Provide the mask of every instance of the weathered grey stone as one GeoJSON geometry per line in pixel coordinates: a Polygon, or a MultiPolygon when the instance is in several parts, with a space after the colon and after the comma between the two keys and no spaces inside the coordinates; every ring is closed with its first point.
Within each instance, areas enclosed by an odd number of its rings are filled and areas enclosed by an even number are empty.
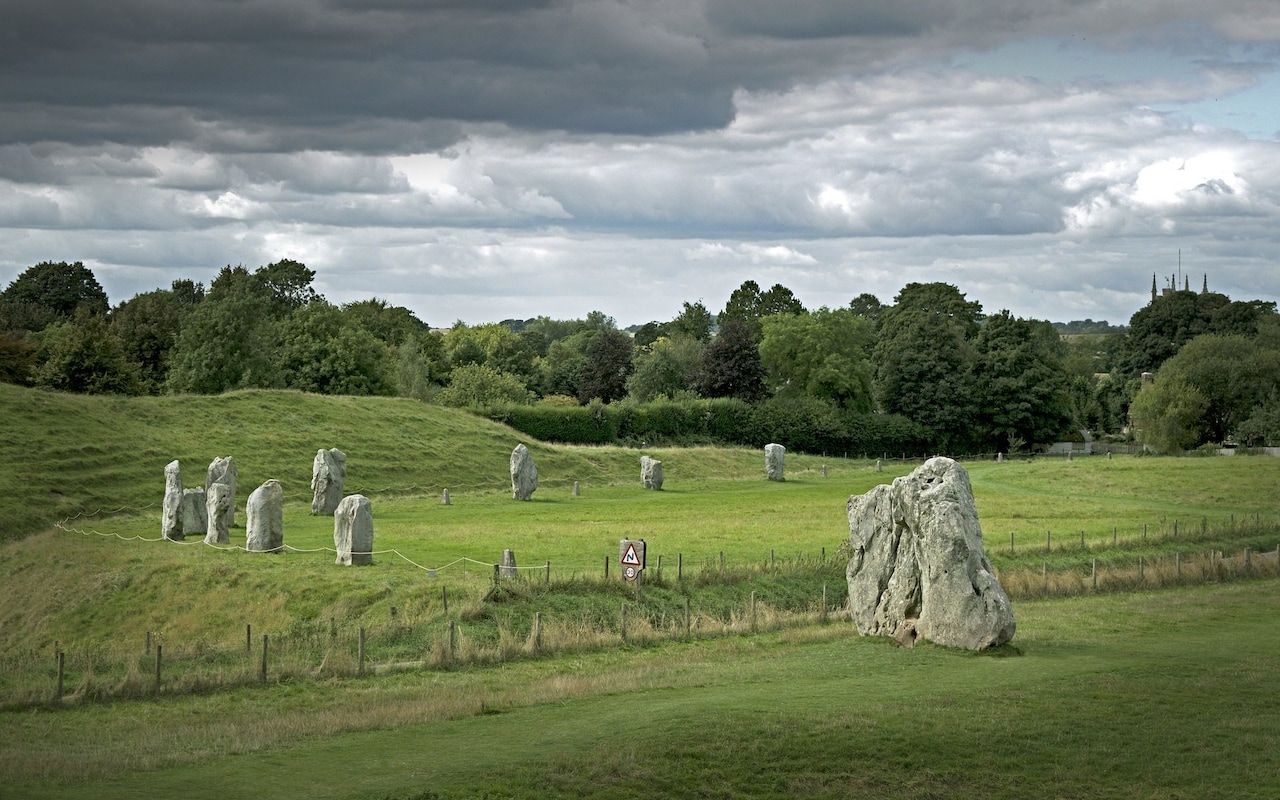
{"type": "Polygon", "coordinates": [[[661,490],[663,485],[664,479],[662,463],[660,460],[653,459],[647,456],[641,456],[641,478],[642,484],[645,489],[656,490],[661,490]]]}
{"type": "Polygon", "coordinates": [[[204,542],[208,544],[228,544],[230,540],[227,525],[227,507],[233,503],[233,493],[230,487],[221,483],[214,483],[205,491],[205,496],[207,527],[204,542]]]}
{"type": "Polygon", "coordinates": [[[850,610],[856,627],[862,635],[891,636],[908,645],[918,637],[943,645],[978,650],[1011,641],[1016,627],[1012,608],[986,557],[967,471],[951,458],[934,457],[908,475],[849,499],[847,507],[852,555],[847,570],[850,610]]]}
{"type": "Polygon", "coordinates": [[[784,465],[785,447],[780,444],[772,443],[765,446],[765,466],[767,479],[773,481],[784,481],[784,465]]]}
{"type": "Polygon", "coordinates": [[[211,486],[216,483],[225,485],[230,489],[229,503],[227,507],[225,525],[227,529],[234,527],[235,499],[238,474],[238,469],[232,456],[214,458],[208,469],[205,486],[206,494],[208,494],[211,486]]]}
{"type": "Polygon", "coordinates": [[[312,515],[332,515],[342,500],[346,471],[346,455],[336,448],[326,450],[322,448],[318,450],[313,462],[313,472],[311,487],[313,492],[312,515]]]}
{"type": "Polygon", "coordinates": [[[337,554],[336,563],[342,565],[369,565],[373,563],[372,555],[374,531],[371,504],[367,497],[358,494],[347,496],[341,500],[334,512],[334,541],[337,554]]]}
{"type": "Polygon", "coordinates": [[[162,534],[164,538],[172,540],[182,540],[184,536],[181,516],[183,495],[182,477],[179,460],[174,460],[165,466],[165,487],[162,506],[162,534]]]}
{"type": "Polygon", "coordinates": [[[251,493],[246,504],[246,550],[253,552],[283,552],[283,527],[282,523],[283,493],[282,487],[277,480],[272,479],[265,482],[251,493]]]}
{"type": "Polygon", "coordinates": [[[514,449],[510,458],[510,470],[513,495],[514,499],[525,501],[530,500],[532,494],[537,488],[537,471],[527,448],[524,444],[518,444],[514,449]]]}
{"type": "Polygon", "coordinates": [[[499,577],[512,578],[517,577],[518,573],[514,551],[510,549],[504,549],[499,566],[499,577]]]}
{"type": "Polygon", "coordinates": [[[181,524],[183,534],[195,534],[202,535],[206,533],[207,525],[206,494],[204,487],[184,488],[181,503],[181,524]]]}

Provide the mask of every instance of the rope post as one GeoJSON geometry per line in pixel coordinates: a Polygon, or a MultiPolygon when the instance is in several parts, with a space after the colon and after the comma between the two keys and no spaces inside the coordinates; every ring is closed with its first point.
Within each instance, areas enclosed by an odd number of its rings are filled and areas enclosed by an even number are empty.
{"type": "Polygon", "coordinates": [[[267,679],[268,663],[269,638],[267,634],[263,634],[262,639],[262,644],[261,659],[259,677],[259,682],[265,684],[267,679]]]}
{"type": "Polygon", "coordinates": [[[64,688],[65,655],[59,648],[56,653],[56,679],[55,700],[61,700],[63,695],[64,688]]]}
{"type": "Polygon", "coordinates": [[[1046,531],[1046,552],[1051,552],[1052,547],[1051,546],[1051,531],[1046,531]]]}
{"type": "Polygon", "coordinates": [[[156,646],[155,665],[155,689],[158,691],[161,685],[162,677],[162,646],[158,642],[156,646]]]}
{"type": "Polygon", "coordinates": [[[1085,531],[1081,529],[1080,534],[1080,545],[1082,550],[1086,548],[1085,535],[1085,531]]]}
{"type": "Polygon", "coordinates": [[[493,564],[493,582],[496,587],[500,582],[500,564],[493,564]]]}
{"type": "MultiPolygon", "coordinates": [[[[678,553],[677,566],[677,578],[678,582],[682,580],[682,570],[683,560],[682,553],[678,553]]],[[[1280,552],[1280,544],[1277,544],[1277,552],[1280,552]]]]}
{"type": "Polygon", "coordinates": [[[770,554],[770,565],[771,569],[776,568],[775,553],[774,549],[771,547],[770,554]]]}
{"type": "Polygon", "coordinates": [[[1097,560],[1095,557],[1092,561],[1092,588],[1096,591],[1098,580],[1097,560]]]}
{"type": "Polygon", "coordinates": [[[607,582],[609,575],[609,567],[610,557],[605,555],[604,560],[604,577],[607,582]]]}
{"type": "Polygon", "coordinates": [[[252,631],[251,624],[246,624],[246,653],[252,653],[252,631]]]}
{"type": "Polygon", "coordinates": [[[1009,546],[1011,554],[1015,553],[1014,533],[1011,530],[1010,535],[1010,544],[1009,546]]]}
{"type": "Polygon", "coordinates": [[[656,569],[656,573],[657,581],[661,584],[662,572],[662,555],[658,554],[657,558],[656,569]]]}
{"type": "Polygon", "coordinates": [[[533,647],[535,653],[540,652],[541,648],[542,624],[542,612],[535,612],[534,618],[533,647]]]}
{"type": "Polygon", "coordinates": [[[358,664],[357,675],[363,675],[365,666],[365,656],[366,652],[365,647],[366,636],[365,629],[362,625],[358,630],[358,664]]]}
{"type": "Polygon", "coordinates": [[[549,560],[547,560],[545,570],[545,582],[548,586],[550,584],[551,570],[551,565],[549,560]]]}

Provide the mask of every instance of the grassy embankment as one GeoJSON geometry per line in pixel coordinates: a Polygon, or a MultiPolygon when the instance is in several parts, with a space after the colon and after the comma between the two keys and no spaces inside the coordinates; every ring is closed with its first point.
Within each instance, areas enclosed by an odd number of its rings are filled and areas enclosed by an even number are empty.
{"type": "MultiPolygon", "coordinates": [[[[339,569],[325,552],[273,556],[49,530],[0,546],[6,589],[3,623],[6,680],[22,695],[13,666],[34,667],[37,692],[49,692],[51,639],[78,654],[68,693],[151,694],[141,640],[150,631],[178,661],[166,675],[162,701],[143,699],[0,717],[0,773],[35,793],[129,794],[153,779],[233,790],[256,759],[285,764],[299,775],[280,792],[353,797],[499,786],[518,796],[537,796],[548,783],[572,797],[724,785],[724,794],[933,796],[950,786],[978,796],[1014,796],[1044,782],[1064,797],[1077,779],[1098,796],[1202,796],[1231,775],[1219,767],[1190,776],[1184,759],[1154,752],[1173,743],[1183,756],[1199,731],[1215,731],[1201,755],[1218,756],[1258,743],[1257,729],[1275,703],[1263,695],[1277,658],[1265,620],[1275,601],[1271,582],[1018,605],[1022,659],[977,659],[928,647],[911,654],[851,638],[843,624],[635,649],[681,631],[683,598],[692,597],[701,633],[750,630],[746,598],[757,593],[759,629],[816,618],[820,583],[837,587],[844,498],[910,468],[833,460],[822,479],[819,459],[789,458],[789,482],[767,484],[754,451],[662,451],[670,488],[659,495],[636,488],[637,451],[534,446],[545,488],[527,505],[506,496],[505,459],[518,435],[460,414],[398,401],[362,401],[257,393],[225,397],[96,401],[1,388],[37,448],[25,448],[24,483],[5,488],[4,520],[86,507],[156,503],[163,464],[176,455],[203,468],[213,456],[232,452],[242,464],[242,496],[268,474],[287,484],[286,542],[305,550],[331,543],[331,522],[307,514],[310,457],[318,446],[339,446],[351,455],[349,486],[396,489],[374,493],[378,548],[393,547],[421,564],[442,565],[461,557],[492,563],[503,547],[515,547],[523,565],[554,563],[551,587],[540,586],[536,570],[486,602],[489,575],[443,568],[434,577],[390,554],[372,568],[339,569]],[[459,629],[459,652],[478,662],[530,652],[531,618],[544,613],[547,639],[580,644],[571,654],[505,663],[500,670],[431,671],[337,679],[351,670],[353,626],[376,630],[374,660],[442,660],[440,649],[448,620],[459,629]],[[630,644],[620,650],[616,619],[627,590],[596,577],[621,536],[641,536],[666,557],[663,575],[632,608],[630,644]],[[183,696],[184,692],[254,683],[255,659],[244,654],[244,622],[305,654],[295,665],[272,663],[270,686],[183,696]],[[335,752],[385,750],[371,777],[333,775],[335,752]],[[970,762],[969,734],[992,724],[1005,748],[970,762]],[[22,492],[47,484],[64,497],[23,513],[22,492]],[[123,677],[106,664],[122,642],[134,653],[123,677]],[[1101,777],[1082,772],[1089,759],[1116,761],[1101,777]],[[931,737],[945,742],[936,758],[914,750],[931,737]],[[493,736],[531,744],[499,754],[493,736]],[[684,554],[685,581],[672,577],[673,553],[684,554]],[[442,486],[456,487],[450,508],[438,504],[442,486]],[[1020,677],[1001,689],[990,670],[1020,677]],[[920,732],[919,706],[938,712],[920,732]],[[169,766],[172,772],[134,777],[134,771],[169,766]],[[719,552],[726,553],[727,580],[719,579],[719,552]],[[405,771],[425,751],[439,756],[405,771]],[[1116,756],[1125,737],[1143,741],[1116,756]]],[[[1093,459],[1066,462],[969,465],[989,546],[1004,579],[1051,564],[1080,588],[1082,564],[1203,549],[1274,548],[1276,462],[1266,459],[1093,459]],[[1044,530],[1055,531],[1053,551],[1045,553],[1044,530]]],[[[72,524],[129,536],[156,536],[157,509],[72,524]]],[[[1251,750],[1241,769],[1248,775],[1274,766],[1251,750]]],[[[6,428],[5,454],[13,464],[23,437],[6,428]]]]}

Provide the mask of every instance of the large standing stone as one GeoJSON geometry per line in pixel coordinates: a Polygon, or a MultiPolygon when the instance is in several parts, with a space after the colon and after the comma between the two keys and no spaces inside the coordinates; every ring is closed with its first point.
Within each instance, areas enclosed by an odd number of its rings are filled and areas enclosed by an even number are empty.
{"type": "Polygon", "coordinates": [[[180,464],[177,459],[166,465],[164,472],[165,476],[165,487],[162,506],[162,534],[164,538],[172,540],[182,540],[184,536],[181,516],[183,496],[183,490],[180,464]]]}
{"type": "Polygon", "coordinates": [[[518,576],[518,570],[516,562],[516,558],[512,549],[504,549],[499,566],[499,577],[508,578],[514,578],[518,576]]]}
{"type": "Polygon", "coordinates": [[[326,450],[322,448],[317,453],[313,461],[313,474],[311,484],[313,494],[312,515],[332,515],[342,500],[346,469],[346,455],[336,448],[326,450]]]}
{"type": "Polygon", "coordinates": [[[216,483],[226,485],[229,489],[229,503],[227,507],[225,525],[227,529],[234,527],[235,499],[238,474],[238,470],[233,457],[216,457],[210,464],[207,474],[205,486],[207,496],[211,486],[216,483]]]}
{"type": "Polygon", "coordinates": [[[184,488],[181,503],[181,522],[183,534],[195,534],[202,535],[206,533],[207,527],[206,493],[204,487],[184,488]]]}
{"type": "Polygon", "coordinates": [[[784,481],[784,465],[785,447],[780,444],[772,443],[765,446],[765,466],[767,479],[773,481],[784,481]]]}
{"type": "Polygon", "coordinates": [[[653,459],[647,456],[641,456],[641,478],[642,484],[645,489],[656,490],[661,490],[663,485],[664,479],[662,463],[660,460],[653,459]]]}
{"type": "Polygon", "coordinates": [[[334,541],[337,554],[336,563],[342,565],[369,565],[373,563],[372,553],[374,532],[371,504],[367,497],[358,494],[346,497],[341,500],[334,512],[334,541]]]}
{"type": "Polygon", "coordinates": [[[283,500],[283,489],[277,480],[272,479],[265,482],[251,493],[246,504],[246,550],[253,552],[283,552],[283,527],[282,522],[283,500]]]}
{"type": "Polygon", "coordinates": [[[206,491],[205,496],[207,527],[204,542],[208,544],[226,544],[230,542],[227,520],[228,518],[227,509],[233,502],[232,490],[227,485],[220,483],[214,483],[206,491]]]}
{"type": "Polygon", "coordinates": [[[950,458],[934,457],[908,475],[849,499],[847,506],[852,556],[847,568],[850,609],[856,627],[862,635],[890,636],[907,645],[920,638],[943,645],[978,650],[1010,642],[1016,629],[1010,601],[995,576],[985,553],[967,470],[950,458]]]}
{"type": "Polygon", "coordinates": [[[532,494],[537,488],[537,471],[527,448],[524,444],[518,444],[514,449],[510,458],[510,471],[513,495],[514,499],[525,501],[530,500],[532,494]]]}

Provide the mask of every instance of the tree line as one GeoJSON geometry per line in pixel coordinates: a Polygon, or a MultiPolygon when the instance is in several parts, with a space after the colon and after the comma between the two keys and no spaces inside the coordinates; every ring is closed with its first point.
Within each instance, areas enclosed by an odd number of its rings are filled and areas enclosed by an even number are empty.
{"type": "Polygon", "coordinates": [[[1177,450],[1236,439],[1248,444],[1280,441],[1280,319],[1273,302],[1232,300],[1214,292],[1169,291],[1133,314],[1126,329],[1087,321],[1066,324],[984,313],[981,305],[947,283],[908,283],[888,306],[866,292],[839,308],[806,309],[788,288],[745,281],[715,314],[700,301],[684,302],[677,316],[621,331],[613,319],[598,311],[570,320],[541,317],[433,330],[409,310],[375,298],[334,306],[313,289],[315,271],[287,258],[258,268],[224,267],[207,287],[187,279],[112,306],[92,272],[81,263],[43,262],[23,272],[0,295],[0,380],[61,391],[122,394],[215,393],[244,388],[280,388],[327,394],[407,396],[444,405],[486,410],[497,418],[542,428],[569,417],[546,409],[593,408],[602,428],[651,437],[658,414],[627,411],[664,402],[666,417],[715,440],[705,421],[717,414],[727,428],[754,428],[760,437],[788,431],[811,447],[886,440],[854,433],[874,429],[926,452],[1014,452],[1063,438],[1139,436],[1158,450],[1177,450]],[[702,405],[709,400],[732,401],[752,413],[702,405]]]}

